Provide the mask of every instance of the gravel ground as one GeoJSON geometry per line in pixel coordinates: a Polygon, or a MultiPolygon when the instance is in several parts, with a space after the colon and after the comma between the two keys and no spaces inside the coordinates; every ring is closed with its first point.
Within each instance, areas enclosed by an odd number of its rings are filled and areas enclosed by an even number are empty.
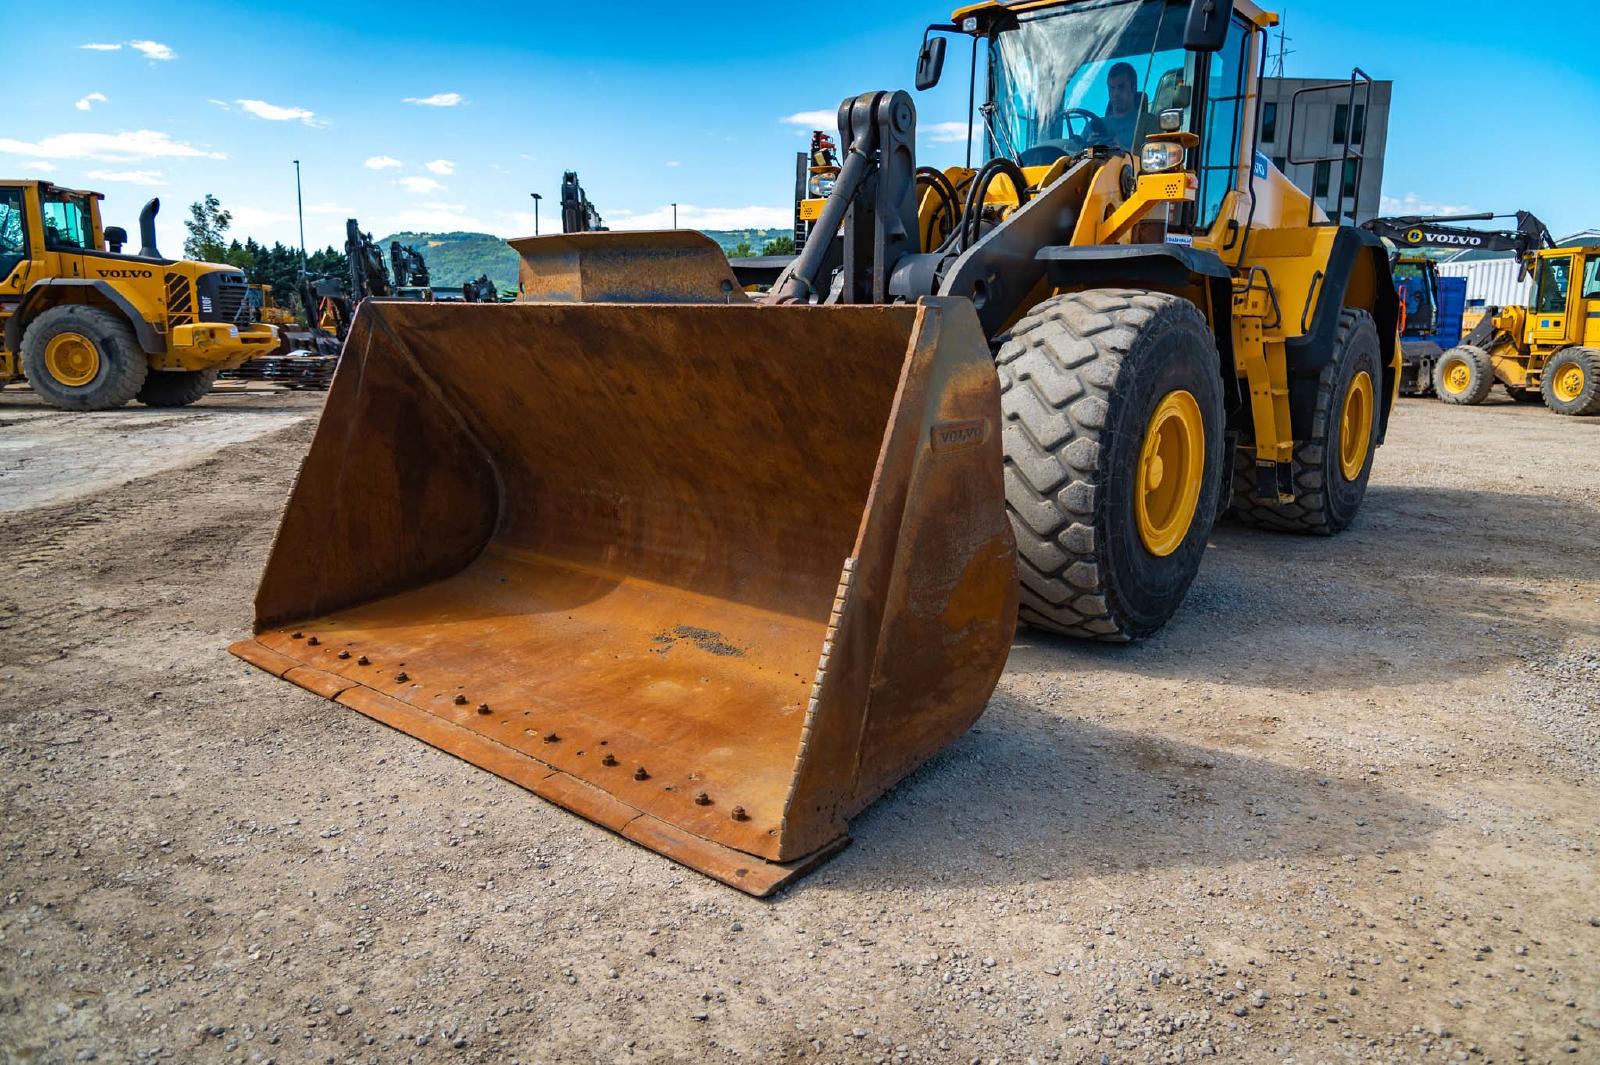
{"type": "Polygon", "coordinates": [[[171,417],[207,421],[205,447],[153,460],[121,415],[55,415],[10,391],[0,396],[0,445],[38,484],[44,463],[90,487],[0,512],[0,758],[0,1062],[702,1062],[1600,1061],[1600,419],[1573,420],[1501,401],[1474,410],[1405,401],[1356,528],[1331,542],[1220,529],[1184,612],[1160,637],[1130,648],[1091,647],[1020,631],[1006,676],[980,725],[855,822],[853,847],[774,901],[756,902],[640,849],[432,748],[243,665],[224,646],[248,628],[253,587],[316,410],[316,396],[219,396],[171,417]],[[226,423],[285,418],[256,438],[227,444],[226,423]]]}

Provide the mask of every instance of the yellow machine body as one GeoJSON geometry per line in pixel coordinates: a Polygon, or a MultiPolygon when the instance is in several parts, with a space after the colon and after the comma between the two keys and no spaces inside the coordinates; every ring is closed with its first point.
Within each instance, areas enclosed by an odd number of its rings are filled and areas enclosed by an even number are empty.
{"type": "Polygon", "coordinates": [[[0,180],[0,380],[16,380],[24,376],[18,355],[23,337],[32,321],[53,308],[69,305],[98,307],[129,323],[152,371],[200,371],[232,368],[276,345],[276,332],[270,325],[224,319],[211,305],[236,290],[242,300],[245,280],[236,268],[223,265],[141,256],[107,250],[98,193],[61,188],[41,180],[0,180]]]}

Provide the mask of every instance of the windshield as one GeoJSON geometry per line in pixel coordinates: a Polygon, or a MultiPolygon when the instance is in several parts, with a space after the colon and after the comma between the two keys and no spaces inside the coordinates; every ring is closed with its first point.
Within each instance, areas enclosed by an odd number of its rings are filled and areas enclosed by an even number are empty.
{"type": "Polygon", "coordinates": [[[1015,26],[996,32],[989,53],[990,113],[987,132],[988,154],[1016,157],[1022,165],[1042,165],[1095,144],[1136,152],[1160,110],[1183,109],[1183,128],[1189,128],[1190,84],[1189,55],[1182,46],[1186,7],[1163,0],[1103,0],[1019,17],[1015,26]]]}

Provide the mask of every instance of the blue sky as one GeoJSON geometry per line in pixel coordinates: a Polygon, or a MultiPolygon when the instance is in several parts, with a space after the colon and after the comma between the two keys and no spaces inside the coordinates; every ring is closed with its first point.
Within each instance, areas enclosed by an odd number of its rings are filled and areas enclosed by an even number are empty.
{"type": "MultiPolygon", "coordinates": [[[[107,193],[106,220],[130,227],[144,198],[161,195],[163,251],[178,251],[185,205],[211,191],[235,214],[235,235],[296,242],[293,158],[303,161],[308,244],[342,243],[343,219],[353,215],[378,237],[396,229],[482,229],[510,236],[532,232],[531,191],[543,193],[542,222],[554,225],[561,171],[575,168],[596,205],[614,228],[666,224],[676,200],[682,224],[708,228],[789,224],[794,152],[805,147],[811,112],[831,112],[843,97],[872,88],[908,87],[923,25],[949,15],[940,5],[889,0],[822,9],[756,5],[372,3],[368,0],[235,6],[90,0],[64,12],[49,5],[13,4],[0,43],[9,96],[0,125],[0,176],[38,176],[107,193]]],[[[1399,4],[1374,0],[1297,0],[1285,10],[1291,76],[1341,76],[1354,64],[1396,83],[1384,192],[1391,209],[1533,209],[1559,234],[1600,224],[1592,190],[1600,179],[1600,68],[1584,55],[1600,32],[1600,10],[1586,0],[1551,0],[1537,9],[1539,23],[1562,31],[1505,33],[1506,6],[1486,0],[1399,4]],[[1540,41],[1585,42],[1544,50],[1540,41]]],[[[921,162],[959,162],[966,103],[966,49],[958,48],[937,91],[918,95],[921,162]]]]}

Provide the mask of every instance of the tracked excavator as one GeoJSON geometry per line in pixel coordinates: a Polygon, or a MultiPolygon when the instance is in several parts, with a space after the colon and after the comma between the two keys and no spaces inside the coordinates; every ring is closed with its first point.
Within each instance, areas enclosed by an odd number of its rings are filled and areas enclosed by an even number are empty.
{"type": "Polygon", "coordinates": [[[258,588],[254,634],[231,649],[260,668],[469,760],[636,842],[754,895],[769,894],[844,846],[851,818],[976,721],[1003,670],[1017,616],[1052,632],[1119,641],[1154,633],[1182,603],[1220,509],[1262,526],[1326,535],[1354,520],[1392,405],[1398,371],[1396,298],[1384,249],[1373,235],[1335,224],[1253,149],[1257,79],[1273,15],[1244,0],[1061,1],[967,6],[926,32],[916,68],[919,89],[937,83],[950,37],[983,54],[985,156],[979,167],[918,168],[915,107],[907,92],[869,92],[838,110],[843,162],[802,253],[759,301],[744,292],[719,248],[701,233],[586,233],[520,239],[519,302],[502,305],[364,303],[258,588]]]}

